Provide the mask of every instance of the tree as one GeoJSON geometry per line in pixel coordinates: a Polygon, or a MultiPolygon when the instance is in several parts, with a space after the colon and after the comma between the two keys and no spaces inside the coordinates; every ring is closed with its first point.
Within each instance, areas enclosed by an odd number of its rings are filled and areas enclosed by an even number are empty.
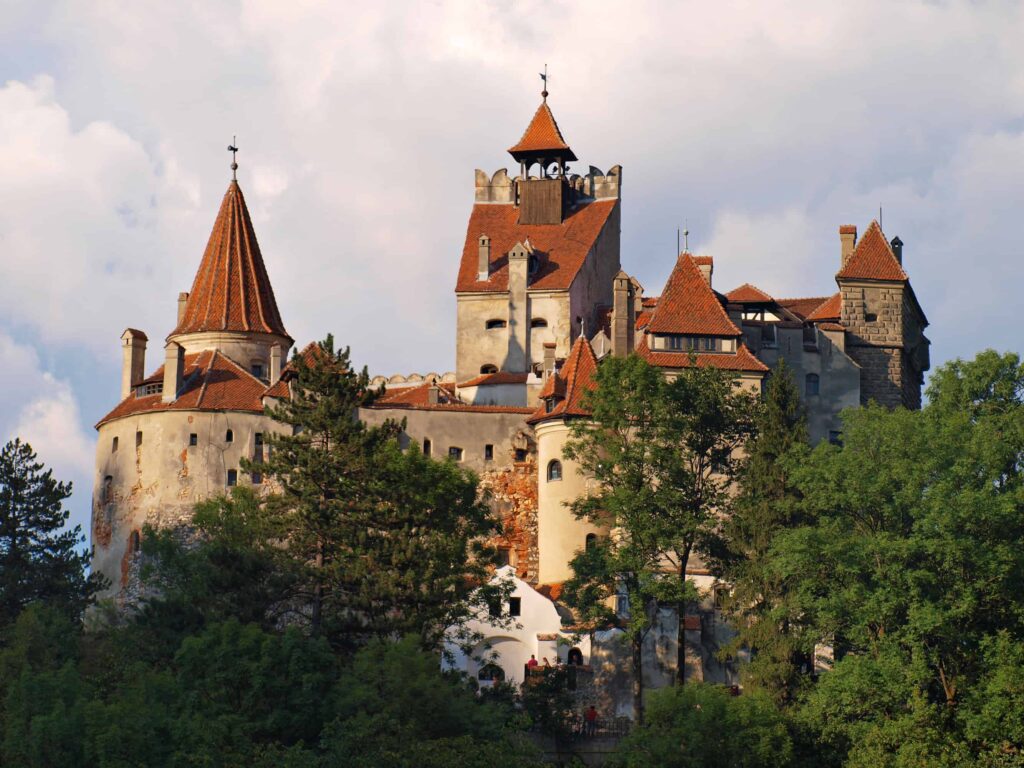
{"type": "Polygon", "coordinates": [[[743,671],[747,685],[767,690],[779,703],[790,702],[806,677],[800,668],[809,662],[813,649],[801,632],[801,616],[788,602],[788,585],[779,579],[770,559],[771,548],[777,534],[804,523],[797,506],[798,497],[784,459],[792,452],[806,448],[808,440],[803,404],[785,360],[781,359],[768,380],[763,401],[756,410],[753,433],[748,442],[736,476],[738,492],[722,525],[722,535],[713,557],[716,574],[732,586],[724,609],[731,615],[736,634],[730,646],[732,653],[741,648],[755,649],[755,654],[743,671]]]}
{"type": "Polygon", "coordinates": [[[766,695],[731,696],[721,687],[699,683],[682,687],[665,688],[651,693],[646,722],[632,731],[620,744],[611,764],[625,768],[639,768],[649,766],[668,768],[783,768],[793,765],[794,745],[785,720],[766,695]]]}
{"type": "Polygon", "coordinates": [[[563,454],[578,463],[581,471],[596,481],[594,492],[573,501],[569,507],[577,518],[586,518],[613,535],[600,538],[592,547],[579,553],[571,563],[574,575],[565,585],[566,602],[578,611],[580,620],[594,627],[615,623],[623,627],[631,645],[634,715],[639,722],[643,722],[643,645],[660,600],[670,593],[662,560],[661,521],[663,494],[659,493],[660,470],[658,446],[666,419],[663,374],[636,356],[606,358],[597,369],[595,387],[584,394],[583,405],[592,418],[574,420],[563,454]],[[617,611],[613,604],[624,597],[629,610],[617,611]]]}
{"type": "Polygon", "coordinates": [[[62,504],[71,495],[71,484],[57,481],[38,459],[29,445],[15,439],[0,449],[0,636],[12,624],[25,606],[37,600],[59,608],[69,616],[77,619],[102,585],[99,576],[85,576],[90,556],[87,551],[76,551],[76,546],[85,543],[80,527],[65,528],[69,514],[62,504]]]}
{"type": "Polygon", "coordinates": [[[1024,616],[1019,597],[1024,589],[1024,422],[1024,369],[1016,356],[984,352],[973,361],[955,361],[937,371],[928,390],[929,401],[922,411],[888,410],[874,406],[844,413],[843,447],[824,445],[787,460],[805,524],[777,535],[769,555],[772,569],[788,584],[789,599],[821,641],[834,639],[838,662],[808,696],[803,714],[837,750],[849,752],[848,765],[901,765],[928,760],[973,760],[999,746],[978,725],[979,690],[1001,691],[1006,679],[993,673],[1015,658],[1013,648],[1024,639],[1024,616]]]}

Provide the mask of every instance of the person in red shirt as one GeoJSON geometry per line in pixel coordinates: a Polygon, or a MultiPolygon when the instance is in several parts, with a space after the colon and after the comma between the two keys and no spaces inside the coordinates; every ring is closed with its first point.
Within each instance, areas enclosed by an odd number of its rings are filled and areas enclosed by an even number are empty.
{"type": "Polygon", "coordinates": [[[534,670],[538,667],[538,663],[535,657],[535,655],[531,654],[530,658],[526,664],[527,672],[528,676],[533,674],[534,670]]]}
{"type": "Polygon", "coordinates": [[[596,722],[598,713],[592,703],[584,713],[585,728],[584,732],[586,736],[594,736],[596,733],[596,722]]]}

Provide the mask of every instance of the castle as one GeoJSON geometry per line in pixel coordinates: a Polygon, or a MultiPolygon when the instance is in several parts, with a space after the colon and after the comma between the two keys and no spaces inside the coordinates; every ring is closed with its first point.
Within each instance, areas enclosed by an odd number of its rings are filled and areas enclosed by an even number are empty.
{"type": "MultiPolygon", "coordinates": [[[[584,659],[594,652],[588,641],[568,648],[557,601],[571,559],[599,530],[573,517],[564,505],[586,491],[588,480],[562,452],[572,419],[587,418],[579,398],[604,356],[637,353],[669,375],[692,363],[731,371],[738,385],[757,391],[779,359],[785,359],[802,392],[813,441],[840,439],[840,410],[873,401],[889,406],[920,407],[923,374],[929,368],[927,321],[904,270],[902,241],[885,237],[876,221],[858,238],[856,226],[840,226],[835,293],[805,298],[776,298],[747,283],[724,294],[715,289],[713,257],[680,253],[660,294],[650,296],[621,266],[622,168],[574,174],[568,166],[578,160],[558,127],[544,91],[542,102],[510,154],[519,163],[518,174],[475,172],[475,195],[455,283],[457,323],[454,373],[377,377],[387,393],[359,416],[369,423],[404,417],[402,441],[440,459],[456,461],[477,472],[503,522],[502,573],[516,580],[510,609],[520,628],[498,632],[479,627],[500,655],[501,675],[518,680],[528,656],[584,659]]],[[[163,364],[147,375],[147,334],[129,327],[121,336],[123,356],[120,402],[99,421],[92,515],[93,568],[111,580],[110,597],[131,600],[136,584],[141,532],[146,523],[161,527],[187,524],[195,503],[242,483],[261,485],[260,473],[241,473],[240,459],[262,460],[265,436],[281,427],[264,415],[264,406],[290,394],[286,361],[293,342],[284,327],[241,189],[231,180],[190,291],[178,296],[176,324],[165,340],[163,364]]],[[[486,679],[479,660],[459,654],[455,664],[486,679]]],[[[706,588],[713,581],[697,557],[690,575],[706,588]]],[[[711,632],[698,617],[686,617],[687,636],[711,632]]]]}

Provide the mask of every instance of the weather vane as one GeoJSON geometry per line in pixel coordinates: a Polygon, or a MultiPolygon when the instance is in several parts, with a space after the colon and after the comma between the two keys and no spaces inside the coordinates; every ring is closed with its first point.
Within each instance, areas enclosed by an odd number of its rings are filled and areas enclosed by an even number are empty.
{"type": "Polygon", "coordinates": [[[547,84],[548,77],[547,70],[547,66],[545,62],[544,69],[544,73],[538,73],[543,83],[542,97],[545,101],[548,95],[547,84]]]}
{"type": "Polygon", "coordinates": [[[232,180],[237,182],[237,176],[236,174],[238,166],[236,158],[236,155],[238,151],[237,144],[237,136],[233,136],[233,141],[227,148],[232,154],[232,162],[231,166],[232,172],[232,180]]]}

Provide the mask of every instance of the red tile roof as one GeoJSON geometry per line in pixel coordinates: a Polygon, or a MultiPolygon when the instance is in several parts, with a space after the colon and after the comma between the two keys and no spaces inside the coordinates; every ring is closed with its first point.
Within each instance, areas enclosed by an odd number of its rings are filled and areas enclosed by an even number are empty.
{"type": "Polygon", "coordinates": [[[727,298],[732,302],[743,303],[769,303],[774,302],[773,298],[765,292],[749,283],[746,283],[742,285],[726,294],[727,298]]]}
{"type": "Polygon", "coordinates": [[[820,305],[807,315],[806,319],[811,322],[817,322],[825,320],[838,320],[841,315],[841,310],[842,302],[841,293],[836,293],[831,297],[822,302],[820,305]]]}
{"type": "Polygon", "coordinates": [[[694,255],[693,258],[696,263],[700,266],[713,266],[713,257],[706,255],[694,255]]]}
{"type": "Polygon", "coordinates": [[[436,405],[429,403],[429,381],[416,386],[402,387],[387,392],[369,407],[376,409],[437,410],[449,412],[496,413],[507,413],[527,415],[533,412],[532,408],[515,407],[511,406],[469,405],[458,400],[452,383],[437,383],[439,390],[439,401],[436,405]]]}
{"type": "Polygon", "coordinates": [[[570,160],[576,160],[575,156],[563,137],[552,113],[545,99],[539,107],[519,142],[508,150],[518,161],[523,157],[548,151],[555,152],[570,160]]]}
{"type": "MultiPolygon", "coordinates": [[[[120,418],[144,413],[177,410],[264,412],[262,397],[267,388],[266,384],[221,353],[215,350],[186,355],[183,390],[174,402],[164,403],[160,394],[137,397],[132,393],[99,421],[96,426],[120,418]]],[[[160,381],[164,375],[162,366],[146,381],[160,381]]]]}
{"type": "Polygon", "coordinates": [[[909,278],[897,260],[877,221],[872,221],[847,262],[836,275],[836,279],[860,279],[899,282],[906,282],[909,278]]]}
{"type": "MultiPolygon", "coordinates": [[[[589,416],[590,412],[581,407],[583,393],[593,388],[598,362],[590,344],[582,334],[577,339],[569,355],[559,372],[552,376],[561,379],[564,386],[564,395],[555,405],[551,411],[547,411],[545,404],[536,410],[528,421],[534,424],[548,419],[572,416],[589,416]]],[[[556,389],[561,385],[557,382],[551,386],[556,389]]]]}
{"type": "Polygon", "coordinates": [[[516,373],[500,371],[496,373],[486,374],[482,374],[474,378],[458,384],[458,388],[493,385],[510,384],[525,384],[529,377],[529,373],[516,373]]]}
{"type": "Polygon", "coordinates": [[[729,318],[718,297],[701,274],[700,269],[692,256],[684,253],[678,259],[675,267],[670,275],[647,328],[648,333],[699,334],[723,336],[741,336],[740,332],[729,318]]]}
{"type": "Polygon", "coordinates": [[[846,330],[844,326],[838,323],[828,322],[823,322],[817,325],[819,328],[826,331],[844,331],[846,330]]]}
{"type": "Polygon", "coordinates": [[[828,300],[829,297],[808,297],[806,298],[792,298],[776,299],[776,303],[801,318],[806,320],[811,313],[828,300]]]}
{"type": "Polygon", "coordinates": [[[455,292],[504,292],[508,290],[508,252],[518,243],[528,240],[540,260],[539,270],[528,280],[530,289],[568,289],[579,271],[617,203],[613,200],[586,203],[569,212],[561,224],[543,225],[522,225],[518,223],[519,208],[510,204],[474,204],[468,228],[455,292]],[[490,274],[488,280],[478,280],[478,239],[485,234],[491,239],[490,274]]]}
{"type": "Polygon", "coordinates": [[[171,335],[209,331],[251,331],[288,336],[282,322],[241,189],[236,182],[231,182],[225,195],[187,301],[182,319],[171,335]]]}
{"type": "MultiPolygon", "coordinates": [[[[696,363],[698,367],[711,367],[727,370],[746,372],[768,372],[768,367],[755,357],[744,344],[739,344],[735,354],[721,353],[696,353],[696,363]]],[[[651,364],[662,368],[677,369],[690,367],[690,352],[651,351],[648,345],[648,340],[645,335],[636,352],[651,364]]]]}

